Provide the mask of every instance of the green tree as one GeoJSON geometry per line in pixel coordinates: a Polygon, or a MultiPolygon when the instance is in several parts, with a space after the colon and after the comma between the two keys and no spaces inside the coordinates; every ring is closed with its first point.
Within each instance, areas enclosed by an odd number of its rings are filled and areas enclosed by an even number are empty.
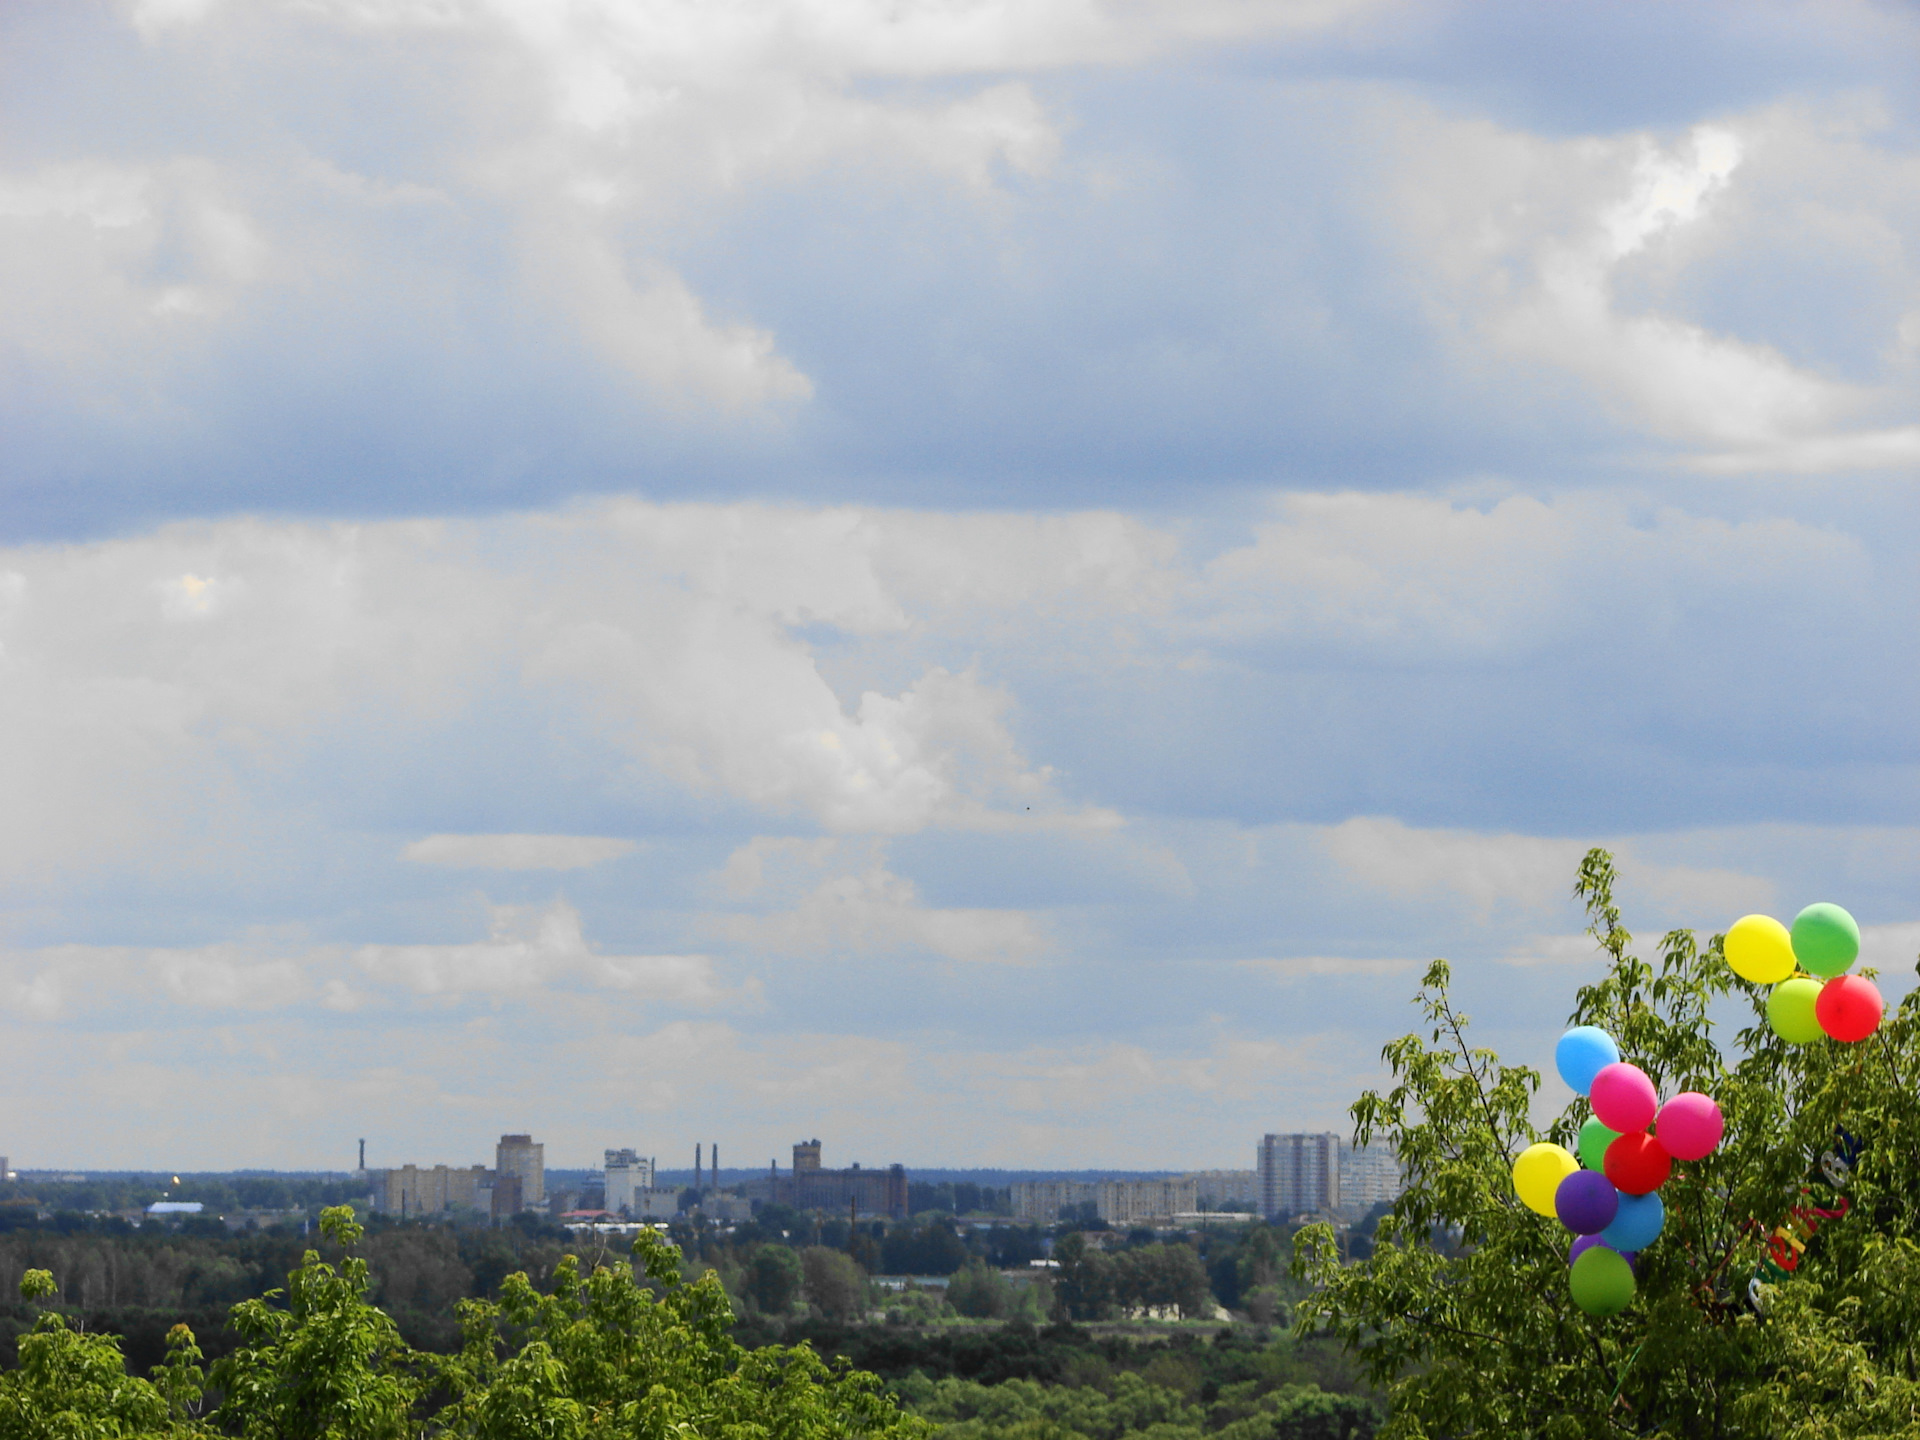
{"type": "Polygon", "coordinates": [[[865,1275],[851,1258],[841,1251],[817,1246],[808,1248],[800,1254],[807,1299],[831,1320],[850,1321],[864,1314],[867,1308],[867,1284],[865,1275]]]}
{"type": "MultiPolygon", "coordinates": [[[[178,1325],[170,1336],[171,1362],[160,1369],[160,1384],[128,1376],[117,1339],[105,1335],[76,1333],[59,1313],[47,1307],[37,1318],[33,1330],[18,1341],[18,1367],[0,1374],[0,1440],[116,1440],[120,1437],[173,1437],[204,1433],[191,1417],[200,1395],[199,1353],[190,1330],[178,1325]]],[[[52,1275],[46,1270],[29,1270],[21,1282],[20,1294],[28,1302],[49,1300],[57,1293],[52,1275]]]]}
{"type": "Polygon", "coordinates": [[[950,1275],[965,1265],[972,1257],[966,1245],[954,1232],[951,1222],[939,1215],[924,1221],[919,1227],[897,1226],[888,1231],[882,1246],[882,1263],[889,1274],[916,1275],[950,1275]]]}
{"type": "Polygon", "coordinates": [[[1114,1260],[1114,1296],[1124,1309],[1176,1309],[1183,1318],[1203,1318],[1211,1315],[1214,1305],[1204,1265],[1191,1245],[1154,1243],[1121,1252],[1114,1260]]]}
{"type": "Polygon", "coordinates": [[[1094,1320],[1105,1318],[1112,1313],[1118,1301],[1116,1266],[1111,1256],[1087,1243],[1083,1232],[1071,1232],[1059,1240],[1055,1254],[1059,1267],[1055,1277],[1054,1291],[1056,1306],[1067,1319],[1094,1320]]]}
{"type": "MultiPolygon", "coordinates": [[[[1729,1124],[1721,1146],[1707,1160],[1678,1166],[1661,1193],[1668,1212],[1664,1235],[1640,1256],[1636,1300],[1621,1316],[1597,1320],[1572,1305],[1566,1275],[1567,1232],[1518,1203],[1509,1177],[1513,1155],[1541,1136],[1528,1118],[1540,1075],[1468,1044],[1468,1019],[1452,1004],[1446,963],[1431,965],[1418,996],[1427,1026],[1385,1047],[1395,1084],[1353,1105],[1357,1141],[1389,1135],[1411,1179],[1362,1264],[1343,1266],[1328,1227],[1310,1226],[1296,1238],[1296,1269],[1322,1288],[1295,1310],[1299,1328],[1325,1327],[1345,1340],[1391,1397],[1387,1436],[1582,1437],[1644,1435],[1800,1440],[1920,1434],[1920,1188],[1920,1106],[1913,1089],[1920,1001],[1912,994],[1869,1043],[1786,1046],[1764,1024],[1765,991],[1732,975],[1716,936],[1703,950],[1686,930],[1664,936],[1657,966],[1638,959],[1613,898],[1615,866],[1604,850],[1587,854],[1575,888],[1610,964],[1603,979],[1578,991],[1570,1021],[1603,1026],[1665,1094],[1700,1089],[1719,1100],[1729,1124]],[[1727,1053],[1715,1042],[1716,1020],[1729,1000],[1752,1016],[1727,1053]],[[1850,1168],[1831,1153],[1841,1131],[1865,1144],[1850,1168]],[[1790,1275],[1760,1271],[1783,1221],[1773,1250],[1794,1263],[1790,1275]]],[[[1570,1147],[1587,1102],[1576,1099],[1545,1136],[1570,1147]]]]}
{"type": "Polygon", "coordinates": [[[798,1255],[787,1246],[770,1244],[760,1247],[746,1267],[745,1289],[756,1307],[767,1315],[784,1316],[790,1312],[804,1284],[804,1271],[798,1255]]]}
{"type": "MultiPolygon", "coordinates": [[[[729,1338],[734,1317],[715,1271],[687,1284],[678,1252],[644,1229],[634,1247],[634,1264],[582,1266],[572,1255],[558,1257],[543,1295],[524,1270],[504,1277],[499,1302],[461,1301],[462,1349],[452,1358],[414,1352],[369,1297],[372,1281],[367,1262],[352,1252],[363,1237],[350,1208],[324,1211],[322,1234],[345,1253],[337,1267],[308,1249],[283,1290],[233,1306],[231,1322],[245,1343],[214,1365],[211,1383],[225,1398],[204,1422],[197,1416],[205,1383],[191,1330],[179,1324],[168,1337],[169,1358],[151,1381],[129,1377],[114,1338],[75,1332],[49,1307],[19,1343],[19,1366],[0,1375],[0,1440],[110,1440],[136,1436],[175,1440],[220,1435],[279,1440],[367,1440],[416,1435],[518,1440],[609,1440],[651,1437],[805,1440],[915,1440],[927,1427],[900,1412],[871,1375],[828,1367],[807,1347],[744,1350],[729,1338]]],[[[30,1302],[57,1294],[50,1272],[29,1270],[21,1291],[30,1302]]]]}
{"type": "Polygon", "coordinates": [[[945,1298],[958,1314],[971,1318],[1003,1318],[1009,1310],[1012,1298],[1009,1286],[1001,1273],[976,1260],[954,1273],[949,1282],[945,1298]]]}
{"type": "Polygon", "coordinates": [[[509,1277],[499,1303],[468,1301],[461,1306],[466,1345],[441,1375],[455,1399],[438,1419],[444,1434],[482,1440],[614,1440],[618,1437],[779,1437],[783,1440],[853,1440],[853,1436],[913,1440],[926,1432],[920,1421],[902,1415],[871,1375],[831,1370],[806,1347],[744,1350],[729,1339],[733,1316],[716,1274],[709,1272],[690,1285],[682,1280],[677,1253],[647,1230],[641,1230],[633,1251],[647,1283],[638,1285],[630,1268],[599,1268],[583,1277],[572,1255],[559,1262],[550,1294],[538,1293],[524,1274],[509,1277]],[[518,1353],[502,1358],[503,1326],[523,1341],[518,1353]]]}
{"type": "MultiPolygon", "coordinates": [[[[391,1319],[368,1302],[369,1270],[365,1259],[350,1254],[337,1271],[311,1249],[289,1279],[283,1310],[261,1298],[235,1305],[230,1323],[248,1342],[213,1366],[213,1383],[226,1393],[217,1415],[224,1427],[251,1440],[385,1440],[413,1433],[413,1412],[425,1389],[425,1368],[401,1338],[391,1319]]],[[[322,1234],[349,1251],[364,1235],[349,1206],[322,1211],[322,1234]]]]}

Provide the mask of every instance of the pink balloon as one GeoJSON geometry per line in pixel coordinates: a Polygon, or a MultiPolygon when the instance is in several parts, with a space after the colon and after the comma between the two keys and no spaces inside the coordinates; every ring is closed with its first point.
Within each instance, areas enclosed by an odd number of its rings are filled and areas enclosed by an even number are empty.
{"type": "Polygon", "coordinates": [[[1617,1062],[1603,1067],[1594,1077],[1590,1094],[1592,1112],[1606,1126],[1623,1134],[1644,1130],[1653,1122],[1658,1106],[1657,1095],[1651,1081],[1638,1067],[1626,1062],[1617,1062]]]}
{"type": "Polygon", "coordinates": [[[1682,1092],[1665,1103],[1658,1112],[1655,1136],[1662,1148],[1675,1159],[1689,1161],[1702,1159],[1716,1148],[1724,1134],[1724,1117],[1716,1102],[1700,1092],[1682,1092]]]}

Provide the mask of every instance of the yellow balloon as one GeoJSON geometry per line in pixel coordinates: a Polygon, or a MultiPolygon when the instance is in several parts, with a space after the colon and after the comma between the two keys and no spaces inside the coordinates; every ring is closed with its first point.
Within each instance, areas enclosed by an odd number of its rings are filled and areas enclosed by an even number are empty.
{"type": "Polygon", "coordinates": [[[1576,1158],[1562,1146],[1549,1143],[1537,1143],[1524,1150],[1514,1163],[1513,1174],[1515,1189],[1523,1203],[1536,1212],[1549,1217],[1556,1217],[1555,1195],[1561,1182],[1579,1168],[1576,1158]]]}
{"type": "Polygon", "coordinates": [[[1765,915],[1748,915],[1735,922],[1725,934],[1724,952],[1729,965],[1739,976],[1754,983],[1771,985],[1784,980],[1795,972],[1796,962],[1789,932],[1779,921],[1765,915]]]}

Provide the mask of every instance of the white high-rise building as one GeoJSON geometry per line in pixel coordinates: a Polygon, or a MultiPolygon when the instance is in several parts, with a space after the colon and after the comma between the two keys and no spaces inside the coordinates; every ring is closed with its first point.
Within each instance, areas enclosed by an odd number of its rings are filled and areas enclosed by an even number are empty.
{"type": "Polygon", "coordinates": [[[1332,1215],[1342,1207],[1340,1153],[1342,1148],[1339,1136],[1332,1132],[1317,1133],[1266,1134],[1256,1150],[1263,1216],[1285,1220],[1299,1215],[1332,1215]]]}
{"type": "Polygon", "coordinates": [[[1340,1207],[1353,1216],[1362,1216],[1376,1204],[1396,1200],[1405,1188],[1399,1161],[1391,1146],[1379,1141],[1360,1148],[1342,1146],[1340,1158],[1340,1207]]]}
{"type": "Polygon", "coordinates": [[[605,1170],[605,1190],[604,1209],[614,1213],[637,1213],[636,1193],[651,1191],[653,1187],[653,1167],[650,1159],[639,1155],[631,1148],[609,1149],[604,1152],[605,1170]]]}

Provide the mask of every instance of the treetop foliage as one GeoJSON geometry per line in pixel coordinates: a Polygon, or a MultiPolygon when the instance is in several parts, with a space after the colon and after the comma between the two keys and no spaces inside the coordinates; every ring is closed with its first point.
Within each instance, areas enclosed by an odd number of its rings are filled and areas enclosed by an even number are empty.
{"type": "Polygon", "coordinates": [[[1609,967],[1599,980],[1578,990],[1567,1022],[1603,1027],[1666,1094],[1693,1088],[1716,1096],[1729,1122],[1720,1147],[1704,1160],[1677,1165],[1664,1190],[1667,1229],[1638,1259],[1638,1295],[1621,1316],[1593,1319],[1573,1306],[1565,1281],[1569,1233],[1516,1198],[1509,1168],[1523,1146],[1546,1138],[1571,1148],[1589,1106],[1579,1097],[1541,1133],[1530,1118],[1541,1075],[1471,1044],[1444,960],[1429,967],[1418,996],[1425,1026],[1384,1048],[1395,1083],[1352,1106],[1357,1142],[1390,1137],[1410,1178],[1362,1264],[1344,1265],[1326,1226],[1309,1227],[1296,1238],[1296,1271],[1319,1288],[1295,1310],[1300,1327],[1326,1329],[1349,1344],[1392,1400],[1385,1436],[1593,1437],[1652,1436],[1813,1440],[1920,1434],[1920,1095],[1920,1000],[1912,993],[1869,1042],[1788,1046],[1765,1023],[1766,988],[1739,979],[1724,963],[1719,935],[1702,947],[1688,930],[1662,936],[1656,963],[1639,959],[1615,901],[1613,858],[1597,848],[1584,858],[1575,887],[1609,967]],[[1723,1047],[1718,1017],[1730,1009],[1750,1017],[1723,1047]]]}
{"type": "MultiPolygon", "coordinates": [[[[926,1424],[901,1412],[871,1375],[828,1366],[805,1345],[744,1350],[731,1339],[732,1309],[715,1276],[684,1282],[677,1253],[647,1229],[635,1239],[633,1267],[597,1265],[583,1275],[576,1257],[563,1257],[544,1295],[523,1272],[507,1277],[499,1302],[467,1299],[459,1307],[464,1344],[453,1357],[414,1351],[370,1299],[367,1261],[353,1252],[364,1236],[350,1209],[338,1206],[322,1214],[322,1235],[343,1254],[337,1266],[309,1249],[282,1293],[240,1302],[231,1316],[246,1342],[204,1374],[191,1330],[176,1325],[167,1362],[149,1379],[128,1376],[114,1338],[75,1332],[50,1308],[20,1342],[20,1365],[0,1376],[0,1440],[113,1440],[120,1436],[187,1437],[234,1435],[260,1440],[377,1440],[417,1435],[536,1440],[611,1440],[615,1437],[813,1440],[921,1436],[926,1424]],[[207,1391],[219,1392],[218,1404],[201,1414],[207,1391]]],[[[40,1301],[55,1293],[49,1273],[30,1270],[22,1284],[23,1298],[40,1301]]]]}

